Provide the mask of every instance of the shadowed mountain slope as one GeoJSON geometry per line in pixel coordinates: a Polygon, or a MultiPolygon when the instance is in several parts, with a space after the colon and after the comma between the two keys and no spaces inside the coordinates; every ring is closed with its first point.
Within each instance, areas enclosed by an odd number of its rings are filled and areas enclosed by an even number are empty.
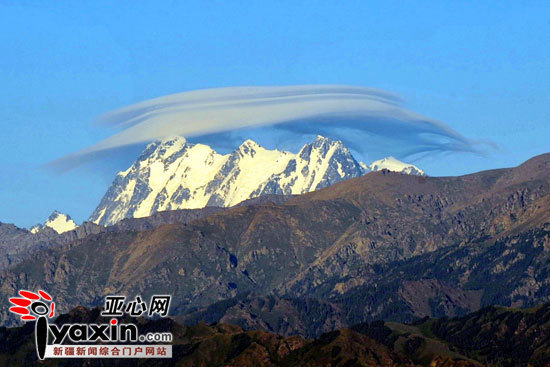
{"type": "MultiPolygon", "coordinates": [[[[295,299],[321,298],[332,305],[326,319],[331,319],[333,310],[344,313],[343,325],[375,318],[410,320],[428,315],[458,315],[488,304],[523,305],[546,301],[549,278],[548,259],[550,220],[550,153],[532,159],[517,168],[488,171],[465,176],[436,178],[412,176],[385,171],[375,172],[311,193],[295,197],[281,204],[268,203],[231,208],[193,221],[163,225],[144,231],[101,232],[49,250],[10,268],[1,274],[0,295],[6,300],[18,290],[44,288],[55,294],[62,311],[79,304],[99,305],[106,294],[122,293],[130,297],[137,294],[169,293],[173,295],[173,313],[186,314],[249,291],[259,295],[272,295],[295,299]]],[[[305,335],[319,335],[319,330],[296,330],[305,335]]],[[[8,315],[4,312],[1,319],[9,323],[8,315]]],[[[278,332],[291,333],[296,331],[274,329],[278,332]]]]}
{"type": "MultiPolygon", "coordinates": [[[[54,366],[225,366],[311,366],[450,367],[515,367],[523,366],[542,367],[550,363],[550,304],[545,304],[529,310],[509,309],[490,307],[459,318],[425,319],[413,324],[406,324],[377,321],[334,330],[314,339],[304,339],[298,336],[284,337],[273,333],[256,330],[244,330],[236,325],[199,323],[191,326],[183,326],[169,319],[156,320],[123,318],[120,323],[132,322],[137,324],[140,334],[151,332],[171,332],[173,336],[173,359],[125,360],[108,359],[47,359],[39,365],[54,366]]],[[[12,328],[0,328],[0,366],[28,366],[37,364],[34,342],[34,324],[30,322],[22,327],[12,328]]],[[[105,323],[110,320],[100,316],[101,308],[89,309],[79,307],[55,319],[57,325],[68,323],[105,323]]]]}

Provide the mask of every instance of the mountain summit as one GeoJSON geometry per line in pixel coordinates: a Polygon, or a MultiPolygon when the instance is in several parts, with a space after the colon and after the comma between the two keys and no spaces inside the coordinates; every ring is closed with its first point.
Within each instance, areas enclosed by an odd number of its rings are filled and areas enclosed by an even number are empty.
{"type": "Polygon", "coordinates": [[[76,229],[77,226],[73,219],[68,215],[60,212],[56,210],[51,214],[45,222],[44,225],[38,224],[30,228],[30,232],[34,234],[46,227],[52,228],[54,230],[59,234],[76,229]]]}
{"type": "Polygon", "coordinates": [[[379,171],[385,169],[390,171],[403,173],[408,174],[424,176],[425,175],[424,171],[413,165],[402,162],[391,156],[373,162],[369,167],[371,171],[379,171]]]}
{"type": "Polygon", "coordinates": [[[369,167],[357,161],[341,141],[333,140],[318,135],[313,142],[305,145],[297,154],[276,150],[268,150],[250,139],[244,142],[230,154],[221,155],[205,144],[190,144],[184,137],[172,137],[150,143],[134,164],[125,171],[119,173],[98,206],[90,217],[90,221],[103,225],[111,225],[125,218],[148,216],[158,211],[197,208],[212,206],[226,207],[235,205],[245,200],[267,194],[296,195],[320,189],[344,180],[360,176],[370,171],[369,167]]]}

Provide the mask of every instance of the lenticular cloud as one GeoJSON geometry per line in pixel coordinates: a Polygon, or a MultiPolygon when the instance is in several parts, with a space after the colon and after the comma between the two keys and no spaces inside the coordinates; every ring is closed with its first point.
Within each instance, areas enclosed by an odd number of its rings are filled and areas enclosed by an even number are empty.
{"type": "Polygon", "coordinates": [[[168,136],[179,135],[200,141],[201,137],[226,139],[232,131],[267,127],[288,135],[311,134],[322,134],[340,139],[354,149],[364,153],[376,144],[380,150],[385,146],[400,149],[399,156],[430,152],[475,152],[474,143],[445,124],[405,109],[401,100],[391,93],[372,88],[338,85],[305,85],[301,86],[215,88],[186,92],[156,98],[110,112],[100,118],[98,122],[122,130],[116,134],[85,149],[54,161],[51,165],[59,169],[71,168],[87,161],[98,155],[115,149],[150,141],[168,136]]]}

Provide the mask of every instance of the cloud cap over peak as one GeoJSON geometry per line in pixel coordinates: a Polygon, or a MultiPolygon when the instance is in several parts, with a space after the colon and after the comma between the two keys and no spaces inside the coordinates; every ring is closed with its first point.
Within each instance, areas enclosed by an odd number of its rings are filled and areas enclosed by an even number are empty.
{"type": "Polygon", "coordinates": [[[371,149],[395,148],[396,143],[400,146],[401,152],[393,150],[387,152],[400,156],[431,152],[477,152],[476,144],[445,124],[405,109],[400,98],[389,92],[373,88],[343,85],[300,85],[296,86],[231,87],[198,90],[164,96],[145,101],[107,113],[99,118],[99,123],[121,129],[118,133],[91,146],[50,163],[52,168],[64,170],[77,166],[111,150],[150,141],[168,136],[177,135],[199,139],[203,136],[207,139],[230,139],[231,132],[246,129],[255,129],[269,126],[284,135],[309,134],[321,134],[342,140],[353,149],[366,153],[371,149]]]}

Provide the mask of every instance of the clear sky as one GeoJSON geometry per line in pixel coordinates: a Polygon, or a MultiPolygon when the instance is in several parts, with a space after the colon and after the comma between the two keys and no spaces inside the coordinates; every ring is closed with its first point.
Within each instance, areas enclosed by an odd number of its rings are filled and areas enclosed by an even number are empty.
{"type": "Polygon", "coordinates": [[[40,168],[43,164],[83,148],[111,135],[113,131],[93,124],[94,119],[105,112],[154,97],[202,88],[247,85],[344,84],[381,88],[402,95],[409,109],[442,121],[469,138],[490,140],[500,147],[484,156],[458,154],[430,157],[414,162],[432,175],[455,175],[487,169],[516,165],[535,155],[550,151],[550,126],[547,118],[550,103],[550,9],[547,1],[417,1],[413,2],[335,1],[223,1],[154,1],[120,2],[96,0],[92,2],[0,1],[0,221],[26,226],[41,222],[55,209],[68,213],[78,222],[86,219],[98,203],[117,171],[123,169],[134,160],[127,156],[57,175],[40,168]]]}

